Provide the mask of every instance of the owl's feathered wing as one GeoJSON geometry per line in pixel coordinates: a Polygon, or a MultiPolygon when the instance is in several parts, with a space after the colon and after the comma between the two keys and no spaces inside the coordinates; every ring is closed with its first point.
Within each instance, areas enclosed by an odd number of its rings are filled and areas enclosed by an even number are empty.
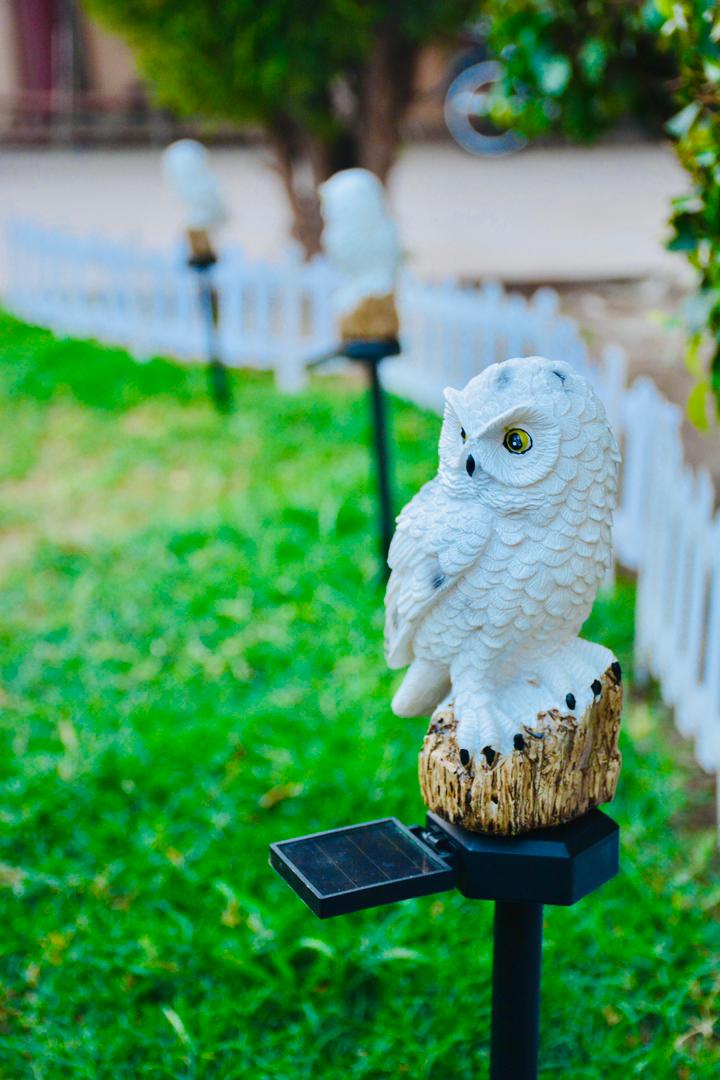
{"type": "Polygon", "coordinates": [[[482,504],[452,498],[444,489],[439,479],[435,478],[424,486],[403,510],[398,519],[388,558],[391,574],[386,592],[385,649],[387,664],[392,668],[401,668],[413,660],[412,642],[420,623],[431,608],[479,558],[487,545],[491,531],[491,516],[483,511],[482,504]]]}

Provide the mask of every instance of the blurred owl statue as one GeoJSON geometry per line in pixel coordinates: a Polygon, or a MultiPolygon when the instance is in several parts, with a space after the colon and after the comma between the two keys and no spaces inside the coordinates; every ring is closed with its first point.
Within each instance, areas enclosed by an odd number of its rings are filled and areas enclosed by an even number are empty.
{"type": "Polygon", "coordinates": [[[320,195],[324,226],[322,237],[325,252],[341,278],[334,299],[340,322],[341,335],[344,341],[394,339],[399,332],[394,293],[400,258],[400,250],[396,227],[387,210],[383,185],[375,175],[364,169],[354,168],[338,172],[321,186],[320,195]]]}
{"type": "Polygon", "coordinates": [[[193,256],[200,260],[204,258],[214,261],[210,234],[228,221],[228,214],[217,179],[210,166],[208,151],[203,145],[193,139],[181,139],[168,146],[163,154],[163,170],[166,183],[184,205],[186,227],[193,256]]]}
{"type": "Polygon", "coordinates": [[[565,363],[530,356],[490,366],[460,390],[447,388],[437,476],[424,486],[400,514],[389,554],[391,573],[386,595],[386,658],[391,669],[410,665],[391,705],[398,716],[425,716],[453,705],[459,766],[473,770],[491,767],[499,757],[524,750],[542,718],[542,733],[573,730],[600,699],[602,688],[620,683],[620,668],[609,649],[577,636],[612,561],[611,530],[620,455],[603,407],[587,380],[565,363]]]}
{"type": "Polygon", "coordinates": [[[228,216],[216,176],[211,169],[207,149],[197,141],[190,139],[181,139],[167,147],[163,155],[163,168],[166,181],[185,206],[187,227],[193,229],[212,230],[224,224],[228,216]]]}

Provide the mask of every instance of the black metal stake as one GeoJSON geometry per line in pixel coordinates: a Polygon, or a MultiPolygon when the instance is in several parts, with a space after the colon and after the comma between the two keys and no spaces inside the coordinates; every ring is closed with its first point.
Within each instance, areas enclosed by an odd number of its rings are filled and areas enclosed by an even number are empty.
{"type": "Polygon", "coordinates": [[[495,901],[492,1021],[489,1080],[537,1080],[538,1060],[543,904],[571,906],[614,877],[619,870],[619,826],[596,808],[572,822],[516,836],[498,836],[471,832],[430,811],[425,826],[407,827],[392,817],[270,844],[271,864],[320,919],[457,887],[467,899],[495,901]]]}
{"type": "Polygon", "coordinates": [[[380,381],[377,362],[368,361],[366,365],[370,382],[378,493],[379,497],[379,515],[380,549],[383,574],[387,577],[389,570],[387,563],[387,557],[394,529],[391,488],[390,484],[388,443],[384,395],[380,381]]]}
{"type": "Polygon", "coordinates": [[[217,295],[211,280],[210,271],[211,265],[201,265],[195,264],[194,268],[198,274],[199,294],[206,335],[206,350],[208,361],[208,380],[211,396],[218,411],[222,413],[230,412],[232,406],[232,396],[226,367],[220,359],[217,329],[218,323],[218,312],[217,295]]]}
{"type": "Polygon", "coordinates": [[[543,905],[538,903],[524,903],[496,901],[494,919],[493,985],[490,1080],[536,1080],[538,1065],[542,939],[543,905]]]}
{"type": "Polygon", "coordinates": [[[310,359],[306,365],[310,370],[342,356],[364,364],[368,372],[378,494],[378,513],[381,577],[384,582],[388,576],[387,556],[394,530],[394,517],[392,503],[392,487],[390,477],[390,456],[384,393],[379,375],[379,365],[386,358],[399,355],[401,346],[397,339],[357,340],[344,343],[333,350],[310,359]]]}

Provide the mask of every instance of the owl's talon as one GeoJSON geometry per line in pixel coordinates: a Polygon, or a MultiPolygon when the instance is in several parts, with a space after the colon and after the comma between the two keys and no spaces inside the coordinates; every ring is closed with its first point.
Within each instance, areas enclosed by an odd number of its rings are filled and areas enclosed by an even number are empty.
{"type": "Polygon", "coordinates": [[[470,755],[468,750],[462,747],[459,752],[460,761],[463,766],[467,766],[470,761],[470,755]]]}
{"type": "Polygon", "coordinates": [[[568,709],[573,710],[576,708],[576,700],[575,696],[571,693],[567,693],[565,699],[566,705],[568,709]]]}
{"type": "Polygon", "coordinates": [[[602,688],[601,682],[596,678],[591,684],[591,689],[593,694],[596,698],[600,696],[602,688]]]}
{"type": "Polygon", "coordinates": [[[618,683],[622,682],[622,671],[620,663],[616,660],[611,663],[611,669],[618,683]]]}
{"type": "Polygon", "coordinates": [[[518,733],[514,736],[513,741],[513,745],[515,750],[520,751],[524,751],[526,744],[523,735],[518,733]]]}
{"type": "Polygon", "coordinates": [[[487,746],[482,749],[482,753],[487,761],[487,765],[491,767],[496,757],[496,752],[489,746],[487,746]]]}

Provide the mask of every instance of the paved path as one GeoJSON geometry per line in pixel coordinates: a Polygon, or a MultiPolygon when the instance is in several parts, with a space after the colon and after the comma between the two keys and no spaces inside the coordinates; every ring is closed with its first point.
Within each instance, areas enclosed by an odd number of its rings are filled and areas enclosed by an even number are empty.
{"type": "MultiPolygon", "coordinates": [[[[591,148],[536,148],[499,160],[475,159],[449,143],[411,145],[403,154],[392,179],[391,197],[411,264],[423,275],[547,282],[654,276],[683,276],[685,261],[662,250],[670,197],[682,191],[686,181],[668,146],[652,143],[634,143],[591,148]]],[[[0,151],[0,230],[13,215],[65,226],[70,229],[123,237],[135,236],[150,244],[169,244],[178,235],[179,209],[162,185],[159,150],[0,151]]],[[[262,149],[213,150],[213,158],[234,215],[226,237],[242,245],[251,256],[275,256],[286,245],[288,214],[280,183],[262,149]]],[[[0,236],[0,289],[6,277],[6,257],[0,236]]]]}

